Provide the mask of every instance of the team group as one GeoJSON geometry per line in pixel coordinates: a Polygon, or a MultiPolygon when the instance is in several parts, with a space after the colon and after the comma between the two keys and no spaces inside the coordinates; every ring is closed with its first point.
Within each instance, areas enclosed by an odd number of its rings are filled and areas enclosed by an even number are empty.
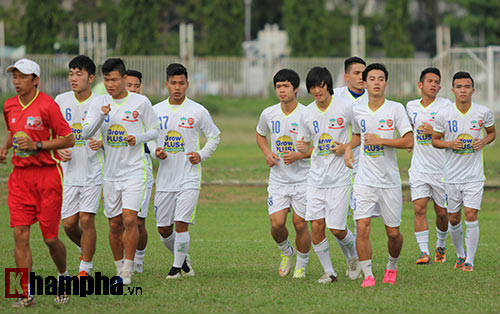
{"type": "MultiPolygon", "coordinates": [[[[279,103],[264,110],[257,125],[257,142],[270,168],[268,204],[272,235],[282,253],[279,274],[285,277],[291,270],[293,256],[297,256],[293,278],[305,278],[311,243],[325,272],[317,282],[324,283],[336,281],[337,275],[331,261],[325,226],[332,232],[346,258],[349,278],[355,280],[364,274],[363,287],[376,285],[371,267],[370,220],[381,215],[387,232],[389,256],[383,282],[394,284],[403,240],[399,229],[402,206],[401,184],[396,158],[396,149],[413,149],[410,177],[411,193],[415,208],[415,235],[422,253],[416,264],[428,264],[431,260],[428,246],[429,232],[426,217],[427,199],[435,201],[437,238],[435,262],[445,262],[445,241],[449,232],[457,251],[456,268],[472,271],[479,235],[477,215],[480,208],[484,179],[481,148],[495,139],[494,117],[489,108],[471,102],[475,83],[467,72],[457,72],[453,78],[454,103],[438,96],[441,76],[437,68],[424,69],[418,83],[422,98],[408,103],[406,109],[399,103],[385,99],[388,72],[382,64],[366,65],[362,59],[353,56],[345,61],[345,87],[333,89],[331,73],[325,68],[315,67],[309,71],[306,81],[307,90],[315,99],[308,107],[298,103],[296,98],[300,80],[294,70],[284,69],[277,72],[273,80],[279,103]],[[296,235],[296,250],[291,246],[285,225],[287,214],[292,208],[296,235]],[[461,217],[462,205],[465,213],[467,255],[464,250],[461,217]],[[354,235],[347,227],[346,221],[349,207],[356,223],[354,235]]],[[[150,157],[159,159],[154,205],[158,231],[164,244],[175,258],[166,279],[195,276],[188,253],[190,239],[187,227],[194,222],[201,181],[201,162],[210,157],[217,147],[220,133],[207,109],[185,96],[189,84],[187,69],[180,64],[170,64],[166,69],[169,98],[153,106],[140,92],[142,76],[140,72],[126,69],[122,59],[110,58],[101,66],[107,95],[95,96],[90,89],[97,70],[94,62],[86,56],[76,56],[69,64],[69,80],[72,90],[57,96],[54,100],[39,90],[40,68],[33,60],[21,59],[8,68],[18,95],[7,100],[4,105],[4,116],[9,132],[0,151],[0,161],[5,162],[8,150],[12,147],[14,169],[9,179],[8,201],[11,225],[14,229],[16,267],[32,269],[32,261],[29,243],[30,226],[39,220],[43,236],[60,276],[68,276],[65,247],[57,236],[61,217],[66,234],[81,250],[79,277],[91,275],[96,244],[95,215],[103,194],[105,214],[109,221],[109,241],[118,274],[125,284],[131,284],[133,271],[142,272],[147,236],[145,224],[153,182],[153,176],[150,157]],[[208,140],[200,150],[201,132],[208,140]]],[[[13,306],[24,307],[34,303],[34,297],[25,293],[13,306]]],[[[69,296],[63,293],[56,296],[56,303],[67,303],[69,296]]]]}

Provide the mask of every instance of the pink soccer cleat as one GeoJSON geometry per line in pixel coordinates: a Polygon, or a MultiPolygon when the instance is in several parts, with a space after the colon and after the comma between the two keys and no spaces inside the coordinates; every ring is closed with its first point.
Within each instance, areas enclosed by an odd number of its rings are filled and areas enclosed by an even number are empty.
{"type": "Polygon", "coordinates": [[[362,284],[361,283],[361,287],[365,288],[367,287],[371,287],[375,286],[376,282],[373,276],[367,276],[369,277],[365,277],[362,284]]]}
{"type": "Polygon", "coordinates": [[[394,285],[396,281],[397,271],[398,270],[396,266],[396,270],[394,270],[386,269],[385,272],[384,276],[383,283],[389,283],[393,285],[394,285]]]}

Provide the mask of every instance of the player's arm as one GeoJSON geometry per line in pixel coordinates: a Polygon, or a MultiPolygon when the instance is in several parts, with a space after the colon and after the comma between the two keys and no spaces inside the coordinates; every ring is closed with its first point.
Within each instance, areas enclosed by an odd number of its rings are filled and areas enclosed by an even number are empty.
{"type": "Polygon", "coordinates": [[[353,160],[353,153],[352,149],[355,147],[359,146],[361,142],[361,138],[360,134],[353,134],[350,142],[349,142],[345,145],[344,152],[344,162],[346,166],[352,169],[353,165],[352,166],[353,160]]]}
{"type": "Polygon", "coordinates": [[[493,125],[489,127],[485,127],[486,135],[483,139],[475,139],[473,145],[474,150],[478,151],[480,150],[486,145],[492,142],[496,139],[496,133],[495,126],[493,125]]]}
{"type": "Polygon", "coordinates": [[[446,141],[442,139],[444,137],[444,133],[440,132],[434,131],[432,137],[432,143],[433,147],[440,149],[446,148],[453,149],[461,149],[463,144],[461,140],[460,139],[456,139],[452,141],[446,141]]]}
{"type": "Polygon", "coordinates": [[[8,132],[5,137],[4,143],[0,149],[0,163],[4,163],[6,162],[6,158],[9,150],[12,146],[12,141],[10,132],[8,132]]]}
{"type": "Polygon", "coordinates": [[[408,131],[401,137],[394,139],[387,139],[378,137],[374,134],[369,133],[365,134],[365,145],[382,145],[390,147],[402,149],[409,148],[413,148],[413,131],[408,131]]]}
{"type": "Polygon", "coordinates": [[[198,151],[193,151],[186,154],[190,162],[194,165],[206,160],[214,153],[220,142],[220,131],[215,124],[209,113],[206,109],[203,109],[200,116],[201,119],[200,128],[207,140],[203,148],[198,151]]]}
{"type": "Polygon", "coordinates": [[[278,164],[280,158],[276,154],[271,151],[268,144],[267,137],[262,135],[257,132],[256,133],[256,140],[257,144],[262,152],[263,152],[266,159],[266,163],[269,167],[273,167],[273,166],[278,164]]]}
{"type": "Polygon", "coordinates": [[[103,106],[98,106],[100,105],[95,106],[91,104],[90,108],[83,124],[83,128],[82,137],[86,140],[95,135],[95,134],[99,129],[102,125],[106,117],[109,113],[111,111],[110,104],[103,106]]]}
{"type": "Polygon", "coordinates": [[[17,142],[21,150],[35,151],[39,150],[52,150],[68,148],[74,146],[75,141],[73,133],[69,133],[68,135],[59,137],[49,140],[41,141],[41,149],[37,145],[38,142],[32,140],[28,137],[19,138],[17,142]]]}

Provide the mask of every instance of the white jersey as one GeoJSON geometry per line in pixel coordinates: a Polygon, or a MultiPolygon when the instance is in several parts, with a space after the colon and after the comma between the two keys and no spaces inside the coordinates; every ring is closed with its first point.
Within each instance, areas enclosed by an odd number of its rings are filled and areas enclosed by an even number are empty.
{"type": "Polygon", "coordinates": [[[201,169],[201,163],[194,165],[190,162],[187,153],[192,152],[199,152],[202,161],[208,158],[215,150],[219,141],[219,136],[220,132],[214,123],[208,111],[201,105],[186,97],[181,105],[170,105],[168,99],[157,104],[153,107],[160,120],[160,133],[157,139],[157,146],[151,149],[153,155],[156,147],[163,147],[168,157],[160,161],[156,182],[156,191],[171,192],[182,191],[192,189],[199,189],[202,180],[201,169]],[[204,147],[200,151],[200,136],[202,131],[207,138],[207,142],[204,147]]]}
{"type": "Polygon", "coordinates": [[[391,101],[386,99],[384,103],[379,109],[374,112],[368,107],[368,100],[356,104],[353,109],[353,125],[354,133],[361,134],[361,148],[358,172],[354,180],[354,184],[358,184],[384,188],[393,188],[401,186],[400,176],[397,163],[396,148],[380,145],[364,145],[366,133],[374,134],[381,138],[390,139],[396,138],[398,133],[402,136],[407,133],[412,131],[410,122],[402,104],[397,102],[391,101]]]}
{"type": "MultiPolygon", "coordinates": [[[[350,93],[348,87],[346,86],[342,86],[344,87],[339,87],[334,89],[334,95],[341,98],[347,103],[349,103],[353,105],[361,101],[365,101],[366,98],[367,100],[368,94],[365,89],[363,94],[357,98],[356,98],[350,93]]],[[[353,163],[354,161],[353,170],[353,174],[357,173],[357,169],[359,158],[360,147],[357,147],[353,148],[353,163]]]]}
{"type": "Polygon", "coordinates": [[[477,138],[483,138],[483,128],[494,126],[494,116],[491,110],[484,106],[473,103],[467,113],[463,114],[457,109],[456,104],[452,104],[437,114],[434,130],[440,133],[444,133],[444,141],[453,141],[458,138],[462,140],[463,144],[461,150],[445,149],[444,180],[445,183],[460,183],[484,181],[485,179],[483,170],[482,151],[475,151],[473,148],[473,141],[477,138]]]}
{"type": "Polygon", "coordinates": [[[256,130],[261,135],[265,137],[270,133],[271,151],[280,157],[278,164],[270,168],[269,185],[279,184],[277,185],[297,184],[306,182],[309,169],[309,161],[305,159],[298,160],[289,165],[285,164],[282,158],[285,151],[297,152],[296,145],[300,121],[302,113],[305,108],[302,104],[298,104],[294,111],[287,115],[283,113],[280,102],[265,109],[261,114],[256,130]]]}
{"type": "Polygon", "coordinates": [[[299,138],[304,137],[304,141],[311,142],[314,148],[311,158],[311,165],[308,177],[308,184],[313,187],[328,188],[344,186],[350,184],[350,169],[345,166],[343,156],[337,156],[330,150],[334,145],[334,141],[344,143],[349,142],[351,134],[352,106],[333,94],[330,104],[327,109],[323,112],[317,106],[315,101],[308,105],[303,112],[299,132],[299,138]]]}
{"type": "Polygon", "coordinates": [[[446,98],[437,97],[433,102],[426,107],[422,106],[421,102],[421,98],[408,102],[406,107],[407,113],[413,126],[414,138],[413,153],[411,161],[411,166],[409,171],[415,171],[420,173],[437,174],[442,174],[444,163],[444,156],[443,151],[432,146],[432,134],[423,134],[422,129],[422,125],[424,122],[429,124],[434,127],[435,123],[435,119],[437,112],[448,106],[452,103],[446,98]]]}
{"type": "Polygon", "coordinates": [[[127,97],[121,101],[116,101],[108,94],[100,96],[94,98],[84,123],[84,137],[91,137],[99,128],[103,136],[103,141],[105,154],[104,171],[104,180],[111,181],[119,181],[131,178],[139,178],[146,181],[147,175],[147,165],[143,143],[155,139],[158,135],[159,123],[158,118],[154,112],[151,103],[147,97],[129,91],[127,97]],[[130,146],[125,139],[129,135],[135,135],[136,141],[135,146],[130,146]],[[102,112],[101,107],[111,104],[111,110],[106,117],[102,112]]]}
{"type": "MultiPolygon", "coordinates": [[[[59,106],[63,116],[71,127],[75,140],[75,145],[69,149],[71,150],[71,160],[61,163],[64,175],[63,184],[66,186],[85,186],[98,185],[102,184],[102,173],[103,153],[101,149],[97,151],[92,150],[88,145],[88,140],[83,139],[82,135],[83,129],[83,123],[89,107],[94,97],[93,93],[87,100],[80,103],[76,98],[72,90],[56,96],[55,101],[59,106]]],[[[100,139],[98,134],[96,140],[100,139]]]]}

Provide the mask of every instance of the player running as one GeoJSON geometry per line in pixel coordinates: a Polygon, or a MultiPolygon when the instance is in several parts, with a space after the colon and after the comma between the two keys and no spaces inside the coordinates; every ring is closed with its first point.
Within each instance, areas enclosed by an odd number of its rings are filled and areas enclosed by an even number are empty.
{"type": "Polygon", "coordinates": [[[158,135],[159,122],[150,102],[146,97],[126,90],[125,66],[122,60],[118,58],[109,58],[103,65],[104,83],[108,94],[94,98],[84,123],[83,135],[84,139],[93,136],[99,129],[104,136],[103,140],[106,157],[104,164],[104,182],[103,187],[105,214],[108,218],[110,227],[109,238],[111,248],[119,276],[123,278],[123,284],[130,284],[134,265],[134,257],[137,246],[139,235],[137,219],[138,212],[143,211],[142,204],[146,190],[147,168],[143,143],[155,139],[158,135]]]}
{"type": "Polygon", "coordinates": [[[295,243],[297,248],[297,258],[293,278],[305,278],[311,243],[311,238],[305,218],[306,202],[306,190],[305,186],[309,167],[308,154],[302,154],[296,150],[297,138],[301,115],[305,107],[297,101],[296,97],[300,81],[298,74],[294,71],[289,69],[282,69],[275,74],[273,81],[277,97],[280,99],[280,103],[266,108],[261,115],[256,130],[256,141],[266,158],[266,162],[270,169],[268,192],[268,209],[271,225],[271,234],[281,252],[281,261],[279,267],[279,273],[283,278],[290,272],[295,251],[288,239],[288,231],[286,227],[287,214],[293,207],[293,222],[296,233],[295,243]],[[271,150],[268,144],[268,134],[271,141],[271,150]]]}
{"type": "Polygon", "coordinates": [[[325,234],[325,225],[338,240],[340,247],[348,262],[348,274],[350,279],[357,279],[360,273],[359,262],[355,247],[355,238],[345,222],[349,205],[350,175],[350,169],[344,165],[343,157],[344,149],[350,138],[350,122],[352,118],[352,105],[333,95],[331,73],[326,68],[316,67],[310,70],[307,76],[306,85],[309,93],[316,99],[304,109],[299,127],[299,140],[296,145],[301,153],[308,153],[311,142],[314,148],[311,158],[311,165],[308,177],[306,220],[311,222],[313,248],[317,255],[324,270],[323,275],[319,278],[318,283],[329,283],[337,280],[337,275],[332,265],[329,252],[329,244],[325,234]]]}
{"type": "Polygon", "coordinates": [[[372,249],[369,237],[370,231],[371,218],[377,210],[377,203],[383,220],[388,238],[389,257],[385,273],[383,283],[395,284],[397,273],[397,265],[403,242],[403,238],[399,228],[401,220],[402,204],[401,182],[396,157],[396,148],[409,148],[413,147],[412,129],[403,105],[399,103],[385,99],[384,93],[387,83],[388,73],[384,65],[375,63],[368,66],[363,72],[363,80],[366,84],[369,99],[354,106],[353,113],[353,129],[355,134],[350,144],[346,146],[345,162],[348,167],[352,167],[352,148],[360,144],[362,149],[359,161],[358,172],[354,180],[353,194],[354,204],[354,218],[357,224],[356,247],[359,257],[361,267],[365,277],[361,287],[370,287],[376,284],[372,271],[371,262],[372,249]]]}
{"type": "Polygon", "coordinates": [[[64,229],[69,238],[76,244],[80,252],[79,277],[89,275],[93,267],[92,259],[96,248],[96,238],[95,217],[100,203],[102,187],[102,163],[103,159],[102,142],[92,138],[84,140],[82,136],[83,129],[82,125],[91,102],[94,97],[91,91],[91,84],[95,77],[96,66],[89,57],[81,55],[72,59],[69,64],[69,80],[72,91],[58,95],[55,99],[60,108],[62,114],[71,128],[75,138],[75,146],[69,149],[62,149],[58,151],[64,162],[62,164],[64,174],[63,189],[62,218],[64,229]]]}
{"type": "Polygon", "coordinates": [[[168,279],[176,279],[181,277],[181,269],[185,276],[195,276],[194,271],[191,266],[188,254],[190,239],[188,231],[189,224],[194,224],[196,208],[201,184],[201,162],[210,157],[217,147],[220,140],[219,136],[220,132],[214,123],[208,111],[201,105],[186,97],[186,91],[189,85],[187,69],[182,65],[174,62],[167,67],[167,77],[166,86],[169,92],[169,98],[157,104],[153,107],[160,120],[160,133],[154,155],[160,160],[156,181],[156,192],[154,202],[158,231],[165,246],[174,256],[173,266],[166,277],[168,279]],[[206,145],[200,150],[200,138],[202,131],[207,139],[206,145]],[[173,228],[175,222],[175,233],[173,228]]]}
{"type": "Polygon", "coordinates": [[[494,116],[489,108],[472,102],[472,96],[474,92],[474,81],[468,72],[458,72],[453,76],[452,85],[452,91],[455,96],[455,103],[438,113],[435,121],[434,132],[432,136],[432,145],[437,148],[445,148],[444,180],[450,225],[450,236],[456,249],[457,257],[455,268],[465,271],[473,271],[475,254],[478,246],[479,232],[478,215],[481,205],[485,177],[483,169],[482,148],[496,139],[496,134],[494,116]],[[465,237],[466,255],[463,246],[463,231],[461,221],[462,206],[464,208],[465,216],[466,233],[465,237]],[[487,134],[483,138],[483,128],[487,134]]]}
{"type": "Polygon", "coordinates": [[[436,217],[436,230],[437,238],[434,261],[442,264],[446,259],[446,240],[448,233],[448,217],[445,206],[445,195],[444,186],[442,182],[444,161],[443,152],[431,146],[434,121],[437,113],[450,105],[450,101],[446,98],[436,97],[440,89],[441,74],[437,68],[430,67],[422,71],[418,84],[422,97],[407,103],[406,109],[413,127],[414,137],[413,153],[409,172],[411,195],[415,210],[414,223],[415,236],[421,253],[415,264],[429,264],[431,260],[428,244],[429,240],[429,228],[426,216],[428,199],[433,200],[436,217]]]}

